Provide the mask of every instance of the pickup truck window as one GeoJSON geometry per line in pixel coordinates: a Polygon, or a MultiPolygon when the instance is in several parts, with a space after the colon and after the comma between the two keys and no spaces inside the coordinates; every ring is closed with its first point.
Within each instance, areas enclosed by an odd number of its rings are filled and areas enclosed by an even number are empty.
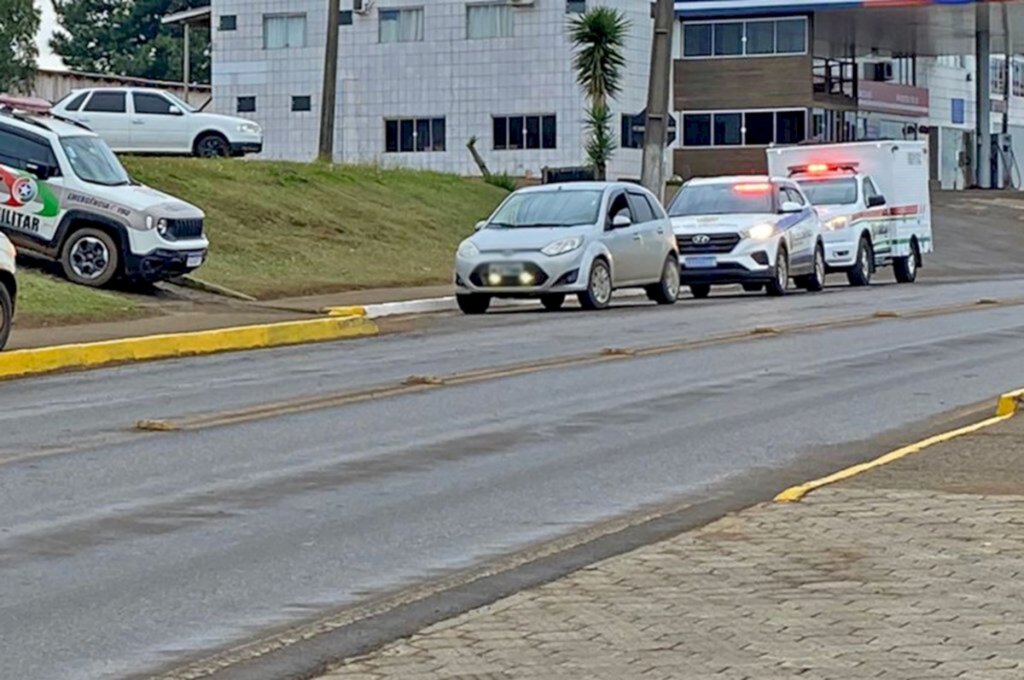
{"type": "Polygon", "coordinates": [[[848,205],[857,203],[858,191],[856,179],[851,177],[838,177],[840,178],[803,179],[799,181],[800,187],[813,205],[848,205]]]}

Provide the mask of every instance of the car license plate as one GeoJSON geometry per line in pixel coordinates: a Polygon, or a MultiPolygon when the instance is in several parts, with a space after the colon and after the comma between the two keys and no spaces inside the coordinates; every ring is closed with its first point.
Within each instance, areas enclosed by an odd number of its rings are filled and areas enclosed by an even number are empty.
{"type": "Polygon", "coordinates": [[[504,278],[517,277],[523,272],[523,264],[513,263],[511,264],[491,264],[489,268],[490,273],[504,278]]]}
{"type": "Polygon", "coordinates": [[[204,254],[190,254],[187,258],[186,266],[192,268],[200,266],[203,262],[204,254]]]}
{"type": "Polygon", "coordinates": [[[717,265],[717,258],[712,256],[701,256],[697,257],[685,257],[685,264],[687,268],[715,268],[717,265]]]}

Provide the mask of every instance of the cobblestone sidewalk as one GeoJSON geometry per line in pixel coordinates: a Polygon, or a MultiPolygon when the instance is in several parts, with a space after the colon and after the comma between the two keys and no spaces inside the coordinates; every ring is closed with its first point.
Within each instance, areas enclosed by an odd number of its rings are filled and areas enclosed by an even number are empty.
{"type": "Polygon", "coordinates": [[[989,430],[945,444],[844,484],[819,490],[797,505],[763,504],[670,540],[603,562],[565,578],[442,623],[335,670],[323,680],[416,679],[606,678],[755,680],[800,679],[998,680],[1024,677],[1024,416],[989,430]]]}

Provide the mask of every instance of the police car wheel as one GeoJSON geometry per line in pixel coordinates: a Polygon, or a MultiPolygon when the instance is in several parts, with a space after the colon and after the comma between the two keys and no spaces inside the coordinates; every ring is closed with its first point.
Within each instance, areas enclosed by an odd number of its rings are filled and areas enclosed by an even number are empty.
{"type": "Polygon", "coordinates": [[[775,270],[773,279],[767,283],[767,294],[774,297],[786,295],[789,283],[789,258],[788,253],[784,248],[779,250],[776,260],[775,270]]]}
{"type": "Polygon", "coordinates": [[[120,264],[118,247],[113,238],[106,233],[97,229],[85,228],[74,232],[67,239],[62,250],[61,265],[66,278],[75,283],[92,287],[101,287],[106,285],[117,275],[120,264]]]}
{"type": "Polygon", "coordinates": [[[813,270],[811,274],[801,277],[798,283],[799,286],[811,292],[817,292],[823,290],[825,282],[826,270],[824,252],[820,245],[815,252],[813,270]]]}
{"type": "Polygon", "coordinates": [[[2,350],[6,345],[10,335],[13,315],[13,303],[9,291],[5,285],[0,284],[0,350],[2,350]]]}
{"type": "Polygon", "coordinates": [[[848,280],[851,286],[869,286],[872,276],[873,250],[870,241],[866,238],[862,238],[859,243],[856,263],[848,273],[848,280]]]}
{"type": "Polygon", "coordinates": [[[902,283],[912,283],[916,281],[917,272],[920,253],[916,239],[911,244],[911,254],[906,257],[896,258],[894,262],[894,272],[897,282],[902,283]]]}

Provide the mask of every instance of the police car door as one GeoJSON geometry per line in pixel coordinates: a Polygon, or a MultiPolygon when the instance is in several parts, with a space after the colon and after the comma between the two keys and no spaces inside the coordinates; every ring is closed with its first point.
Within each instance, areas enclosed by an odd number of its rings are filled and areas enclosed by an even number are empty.
{"type": "Polygon", "coordinates": [[[814,252],[813,231],[811,227],[811,214],[806,210],[807,202],[800,191],[794,186],[786,184],[781,187],[786,201],[798,204],[804,210],[783,217],[796,222],[790,227],[791,233],[791,265],[795,268],[802,269],[813,265],[814,252]]]}
{"type": "Polygon", "coordinates": [[[60,187],[49,184],[50,174],[59,173],[59,166],[49,142],[43,137],[15,128],[0,124],[0,228],[16,243],[24,245],[47,245],[54,239],[61,215],[60,202],[60,187]]]}

